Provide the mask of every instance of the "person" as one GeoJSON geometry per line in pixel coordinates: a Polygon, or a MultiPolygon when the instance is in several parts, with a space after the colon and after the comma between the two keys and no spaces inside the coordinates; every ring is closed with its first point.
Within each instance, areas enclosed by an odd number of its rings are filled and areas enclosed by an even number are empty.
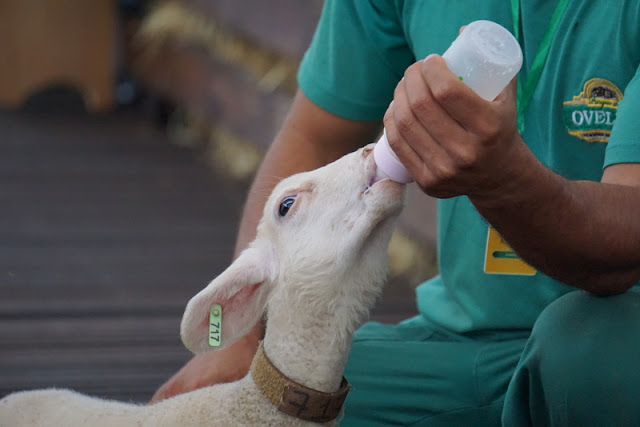
{"type": "MultiPolygon", "coordinates": [[[[440,274],[416,289],[419,315],[393,326],[367,322],[356,334],[345,374],[354,387],[348,398],[342,425],[640,425],[636,386],[640,381],[640,293],[633,287],[640,279],[640,58],[640,1],[510,1],[457,2],[394,0],[326,0],[317,31],[299,69],[299,92],[255,179],[247,201],[236,248],[239,252],[252,238],[264,199],[278,178],[323,165],[377,138],[383,122],[390,145],[425,194],[438,198],[438,250],[440,274]],[[462,26],[479,19],[493,20],[514,32],[523,48],[524,66],[518,77],[492,102],[484,101],[448,70],[441,56],[462,26]]],[[[261,335],[260,327],[226,351],[195,357],[158,391],[155,400],[212,383],[232,380],[244,376],[261,335]]]]}

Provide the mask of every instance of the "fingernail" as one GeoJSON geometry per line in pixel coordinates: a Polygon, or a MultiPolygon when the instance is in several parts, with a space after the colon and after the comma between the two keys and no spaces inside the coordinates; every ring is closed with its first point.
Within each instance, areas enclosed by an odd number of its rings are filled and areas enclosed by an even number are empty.
{"type": "Polygon", "coordinates": [[[423,62],[426,62],[431,58],[436,56],[436,54],[429,54],[428,56],[424,58],[423,62]]]}

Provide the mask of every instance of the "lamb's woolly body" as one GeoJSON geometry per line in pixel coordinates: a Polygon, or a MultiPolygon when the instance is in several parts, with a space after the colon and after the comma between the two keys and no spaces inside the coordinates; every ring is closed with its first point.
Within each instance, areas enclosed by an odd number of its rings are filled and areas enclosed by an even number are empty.
{"type": "MultiPolygon", "coordinates": [[[[16,393],[0,401],[0,427],[20,426],[49,427],[55,425],[104,427],[129,426],[152,427],[200,426],[205,425],[244,426],[283,426],[283,415],[271,404],[265,398],[261,391],[257,389],[249,376],[239,381],[198,390],[172,398],[151,406],[137,405],[98,399],[68,390],[59,390],[55,389],[16,393]]],[[[304,426],[313,424],[290,417],[286,425],[304,426]]]]}
{"type": "MultiPolygon", "coordinates": [[[[247,332],[267,312],[267,323],[264,351],[278,369],[293,381],[323,392],[334,392],[339,388],[354,329],[360,324],[381,291],[387,270],[386,250],[395,218],[401,209],[404,191],[400,184],[384,181],[368,188],[376,173],[370,146],[318,170],[290,177],[276,187],[266,205],[256,239],[233,264],[190,301],[183,317],[181,332],[184,344],[194,352],[215,351],[208,344],[209,311],[212,304],[221,304],[223,312],[220,349],[228,346],[247,332]],[[289,214],[284,217],[278,215],[280,200],[295,194],[297,199],[289,214]]],[[[240,381],[207,387],[148,406],[101,400],[66,390],[47,390],[17,393],[0,400],[0,427],[65,425],[70,426],[185,426],[213,425],[236,426],[300,426],[313,424],[279,412],[256,386],[250,374],[240,381]]]]}

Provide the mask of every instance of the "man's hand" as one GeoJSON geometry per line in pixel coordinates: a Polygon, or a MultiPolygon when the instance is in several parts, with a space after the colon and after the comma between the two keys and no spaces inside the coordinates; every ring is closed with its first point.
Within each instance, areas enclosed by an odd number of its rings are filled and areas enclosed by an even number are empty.
{"type": "Polygon", "coordinates": [[[247,336],[225,349],[210,353],[196,355],[156,391],[150,402],[152,404],[165,399],[184,393],[215,384],[235,381],[241,379],[247,374],[258,345],[258,339],[252,336],[247,336]]]}
{"type": "Polygon", "coordinates": [[[394,93],[394,99],[385,116],[385,125],[389,144],[415,180],[427,194],[440,198],[467,195],[483,218],[496,229],[521,258],[542,272],[558,280],[597,295],[608,295],[624,292],[640,279],[640,222],[636,219],[640,207],[640,172],[637,164],[608,166],[601,183],[566,179],[542,164],[527,147],[517,131],[515,100],[516,87],[513,81],[492,103],[483,100],[449,70],[441,57],[434,55],[409,67],[394,93]]]}
{"type": "Polygon", "coordinates": [[[394,99],[385,116],[384,123],[390,145],[421,188],[429,195],[440,198],[468,195],[484,198],[509,189],[506,185],[523,172],[516,167],[525,147],[517,130],[515,100],[515,81],[492,103],[482,99],[450,71],[441,56],[431,55],[423,61],[418,62],[409,67],[394,93],[394,99]]]}

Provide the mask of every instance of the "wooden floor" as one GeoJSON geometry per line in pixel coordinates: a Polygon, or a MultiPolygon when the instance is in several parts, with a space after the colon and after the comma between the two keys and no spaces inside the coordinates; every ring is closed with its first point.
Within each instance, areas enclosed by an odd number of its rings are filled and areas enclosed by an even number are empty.
{"type": "MultiPolygon", "coordinates": [[[[157,387],[191,357],[179,341],[179,323],[186,301],[228,265],[246,185],[231,181],[213,171],[194,152],[171,145],[166,136],[135,111],[90,117],[80,112],[0,112],[0,397],[12,391],[55,386],[69,388],[99,396],[130,401],[146,402],[157,387]]],[[[373,318],[386,322],[394,322],[414,312],[410,287],[401,284],[388,287],[384,299],[376,308],[373,318]]]]}

